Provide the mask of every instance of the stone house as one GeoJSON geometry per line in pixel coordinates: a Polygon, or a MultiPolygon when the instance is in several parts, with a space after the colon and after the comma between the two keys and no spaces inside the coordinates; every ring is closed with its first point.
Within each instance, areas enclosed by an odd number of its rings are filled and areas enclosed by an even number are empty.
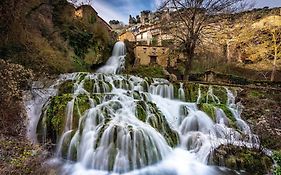
{"type": "Polygon", "coordinates": [[[131,32],[127,32],[129,31],[125,32],[119,35],[119,40],[122,41],[128,40],[130,42],[135,43],[136,41],[136,36],[131,32]]]}
{"type": "Polygon", "coordinates": [[[138,45],[134,48],[134,51],[136,59],[135,65],[147,65],[156,64],[160,65],[164,67],[168,67],[169,65],[168,60],[169,62],[169,59],[170,49],[166,47],[156,46],[138,45]]]}

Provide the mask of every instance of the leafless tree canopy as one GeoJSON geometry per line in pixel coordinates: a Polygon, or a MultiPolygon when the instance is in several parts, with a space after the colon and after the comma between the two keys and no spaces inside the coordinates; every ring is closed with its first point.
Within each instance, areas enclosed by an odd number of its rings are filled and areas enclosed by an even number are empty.
{"type": "Polygon", "coordinates": [[[162,24],[162,30],[168,33],[174,37],[176,41],[176,47],[180,49],[180,51],[184,53],[186,58],[185,63],[186,70],[185,73],[187,75],[191,67],[191,64],[195,54],[195,50],[197,46],[200,42],[210,31],[209,29],[217,25],[213,21],[218,21],[220,16],[223,16],[223,14],[235,12],[245,8],[249,4],[246,4],[245,0],[165,0],[159,9],[159,11],[169,11],[171,17],[163,19],[162,24]]]}

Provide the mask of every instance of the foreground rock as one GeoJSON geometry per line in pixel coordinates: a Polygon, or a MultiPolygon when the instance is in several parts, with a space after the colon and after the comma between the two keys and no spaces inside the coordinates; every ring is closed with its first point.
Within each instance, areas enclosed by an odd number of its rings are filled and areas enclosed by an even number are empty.
{"type": "Polygon", "coordinates": [[[216,165],[223,166],[224,166],[231,169],[240,171],[244,171],[252,175],[262,175],[266,174],[270,172],[273,164],[273,160],[262,152],[261,150],[255,149],[250,149],[242,147],[239,147],[231,145],[222,145],[214,151],[213,157],[211,162],[216,165]]]}

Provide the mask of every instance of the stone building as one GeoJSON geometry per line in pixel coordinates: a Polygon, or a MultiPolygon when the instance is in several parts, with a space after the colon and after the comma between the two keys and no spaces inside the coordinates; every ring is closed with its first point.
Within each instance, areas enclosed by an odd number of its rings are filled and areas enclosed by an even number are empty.
{"type": "Polygon", "coordinates": [[[122,41],[129,40],[127,41],[131,42],[135,43],[136,41],[136,36],[131,32],[125,32],[119,35],[119,40],[122,41]]]}
{"type": "Polygon", "coordinates": [[[168,60],[170,52],[170,49],[166,47],[156,46],[155,47],[149,46],[140,46],[140,45],[135,47],[134,51],[136,59],[135,65],[145,65],[156,64],[160,65],[164,67],[168,67],[168,60]]]}

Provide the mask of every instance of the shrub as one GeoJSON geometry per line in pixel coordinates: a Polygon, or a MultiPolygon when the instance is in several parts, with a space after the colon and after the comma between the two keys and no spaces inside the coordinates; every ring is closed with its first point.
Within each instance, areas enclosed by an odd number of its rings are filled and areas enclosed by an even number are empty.
{"type": "Polygon", "coordinates": [[[281,175],[281,151],[277,152],[279,151],[275,151],[273,154],[273,158],[276,163],[276,167],[274,169],[274,175],[281,175]]]}
{"type": "Polygon", "coordinates": [[[28,89],[29,87],[30,81],[33,77],[33,74],[31,70],[26,69],[22,66],[17,64],[12,64],[0,59],[0,85],[1,83],[0,90],[0,110],[1,108],[0,117],[0,128],[4,130],[3,132],[9,134],[13,135],[18,133],[21,128],[17,128],[22,121],[21,117],[22,107],[21,103],[23,90],[28,89]]]}

